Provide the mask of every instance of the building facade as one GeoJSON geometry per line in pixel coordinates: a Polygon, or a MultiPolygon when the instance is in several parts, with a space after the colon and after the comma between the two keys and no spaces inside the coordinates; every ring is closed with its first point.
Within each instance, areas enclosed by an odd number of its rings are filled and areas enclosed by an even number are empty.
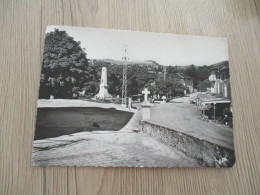
{"type": "Polygon", "coordinates": [[[231,94],[229,70],[228,61],[227,61],[212,65],[211,72],[211,73],[209,77],[209,81],[211,82],[211,90],[210,88],[211,93],[218,94],[225,98],[230,99],[231,99],[231,94]]]}

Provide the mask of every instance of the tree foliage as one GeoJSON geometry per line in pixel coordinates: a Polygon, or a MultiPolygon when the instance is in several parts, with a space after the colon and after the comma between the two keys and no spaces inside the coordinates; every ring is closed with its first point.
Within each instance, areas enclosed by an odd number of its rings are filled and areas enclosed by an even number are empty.
{"type": "Polygon", "coordinates": [[[194,65],[190,65],[185,71],[185,74],[193,78],[193,83],[194,87],[198,87],[198,84],[203,81],[209,78],[210,72],[210,67],[205,65],[203,66],[199,66],[197,69],[194,65]]]}
{"type": "Polygon", "coordinates": [[[46,34],[44,51],[43,54],[40,91],[39,94],[40,98],[47,98],[51,95],[53,95],[57,98],[68,98],[72,97],[72,93],[76,90],[76,86],[78,91],[83,87],[88,78],[87,74],[88,61],[86,57],[86,54],[80,46],[80,42],[77,42],[64,31],[59,31],[57,28],[55,31],[46,34]]]}
{"type": "Polygon", "coordinates": [[[163,76],[157,78],[155,82],[156,86],[156,90],[155,93],[157,94],[164,95],[169,97],[170,96],[180,96],[184,95],[184,93],[185,87],[180,84],[176,83],[172,77],[170,76],[166,77],[165,81],[163,76]]]}
{"type": "Polygon", "coordinates": [[[197,70],[194,65],[190,65],[185,71],[185,75],[186,74],[191,77],[196,77],[197,75],[197,70]]]}
{"type": "Polygon", "coordinates": [[[203,81],[200,81],[198,85],[198,90],[202,92],[206,92],[208,87],[209,89],[211,86],[211,84],[209,80],[207,79],[203,81]]]}

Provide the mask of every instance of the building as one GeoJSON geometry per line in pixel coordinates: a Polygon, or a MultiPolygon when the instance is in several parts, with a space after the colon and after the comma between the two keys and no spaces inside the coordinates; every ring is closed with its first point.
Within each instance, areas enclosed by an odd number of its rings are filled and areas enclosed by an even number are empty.
{"type": "Polygon", "coordinates": [[[209,77],[209,81],[211,82],[211,90],[210,88],[211,93],[218,94],[225,98],[231,99],[231,92],[229,74],[229,66],[228,61],[223,61],[225,62],[222,62],[212,65],[211,69],[211,73],[209,77]]]}
{"type": "Polygon", "coordinates": [[[188,88],[190,93],[193,93],[194,90],[193,85],[193,78],[183,73],[177,73],[173,75],[174,82],[179,83],[177,84],[182,84],[183,86],[188,88]]]}

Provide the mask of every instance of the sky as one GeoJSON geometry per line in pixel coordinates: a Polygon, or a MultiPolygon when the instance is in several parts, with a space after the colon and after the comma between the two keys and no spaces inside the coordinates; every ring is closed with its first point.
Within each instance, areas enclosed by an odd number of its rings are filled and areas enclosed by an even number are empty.
{"type": "Polygon", "coordinates": [[[200,66],[203,65],[209,65],[228,60],[228,44],[226,38],[219,38],[184,35],[180,35],[165,33],[146,32],[122,30],[81,27],[59,26],[48,26],[46,32],[51,32],[56,28],[60,30],[64,30],[77,41],[81,41],[81,47],[86,49],[87,57],[89,59],[106,59],[121,60],[124,55],[123,45],[127,45],[128,49],[127,55],[130,61],[140,61],[153,60],[162,65],[179,65],[179,66],[192,64],[200,66]]]}

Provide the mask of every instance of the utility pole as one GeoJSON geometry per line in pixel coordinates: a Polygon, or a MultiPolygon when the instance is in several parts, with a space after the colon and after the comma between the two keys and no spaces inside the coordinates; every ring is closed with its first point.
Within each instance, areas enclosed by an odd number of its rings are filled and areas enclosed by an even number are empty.
{"type": "Polygon", "coordinates": [[[130,59],[127,57],[128,53],[128,45],[123,45],[123,55],[122,59],[124,60],[123,71],[123,77],[122,92],[122,105],[120,106],[124,107],[127,107],[127,61],[130,59]]]}

